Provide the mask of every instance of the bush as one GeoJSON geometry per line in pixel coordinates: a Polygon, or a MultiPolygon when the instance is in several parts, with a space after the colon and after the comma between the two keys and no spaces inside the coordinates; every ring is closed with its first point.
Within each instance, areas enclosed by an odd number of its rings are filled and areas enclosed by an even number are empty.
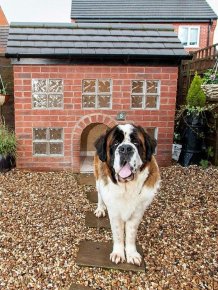
{"type": "Polygon", "coordinates": [[[191,84],[190,88],[189,88],[186,100],[187,101],[187,105],[193,107],[204,107],[206,103],[206,97],[202,89],[201,90],[202,81],[201,77],[196,72],[191,84]]]}
{"type": "Polygon", "coordinates": [[[14,132],[9,130],[5,125],[6,124],[0,124],[0,155],[3,155],[1,156],[5,157],[8,155],[10,155],[14,157],[16,156],[16,137],[14,132]]]}

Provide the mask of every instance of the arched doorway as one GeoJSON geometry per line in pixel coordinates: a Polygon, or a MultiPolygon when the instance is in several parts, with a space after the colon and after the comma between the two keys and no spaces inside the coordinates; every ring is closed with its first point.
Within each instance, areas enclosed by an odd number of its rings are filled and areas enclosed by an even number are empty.
{"type": "Polygon", "coordinates": [[[100,123],[93,123],[84,128],[84,129],[81,135],[80,154],[80,172],[86,173],[89,172],[93,172],[93,161],[95,152],[94,143],[97,138],[102,134],[105,133],[108,128],[109,127],[104,124],[100,123]]]}

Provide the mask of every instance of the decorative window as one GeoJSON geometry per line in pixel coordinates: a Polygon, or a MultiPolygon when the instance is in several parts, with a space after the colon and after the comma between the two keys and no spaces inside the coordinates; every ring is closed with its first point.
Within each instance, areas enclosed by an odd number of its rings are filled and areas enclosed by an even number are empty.
{"type": "Polygon", "coordinates": [[[185,47],[199,47],[199,43],[200,27],[188,26],[180,26],[178,36],[180,40],[185,47]]]}
{"type": "Polygon", "coordinates": [[[111,80],[107,79],[95,79],[97,80],[91,79],[85,79],[87,80],[83,80],[82,89],[83,93],[82,94],[83,102],[82,100],[83,106],[83,108],[88,109],[93,108],[97,109],[101,108],[102,109],[106,109],[111,108],[111,99],[112,93],[111,84],[111,80]]]}
{"type": "Polygon", "coordinates": [[[154,80],[145,80],[147,81],[139,80],[132,81],[131,103],[131,107],[135,109],[157,109],[159,108],[160,88],[160,81],[154,80]]]}
{"type": "Polygon", "coordinates": [[[59,79],[33,79],[32,82],[32,107],[35,109],[61,109],[63,106],[63,80],[59,79]]]}
{"type": "Polygon", "coordinates": [[[61,128],[34,128],[33,131],[33,155],[36,156],[58,156],[63,155],[63,129],[61,128]]]}

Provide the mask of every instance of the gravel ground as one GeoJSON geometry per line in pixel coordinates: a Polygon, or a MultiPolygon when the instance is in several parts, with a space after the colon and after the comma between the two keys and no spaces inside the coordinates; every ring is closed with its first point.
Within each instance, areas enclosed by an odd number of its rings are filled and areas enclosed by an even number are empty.
{"type": "Polygon", "coordinates": [[[162,185],[158,195],[145,214],[138,233],[138,242],[142,245],[147,269],[145,273],[136,273],[87,268],[80,268],[74,264],[80,241],[85,239],[90,240],[107,241],[111,239],[111,232],[107,230],[85,229],[85,212],[95,208],[87,201],[85,192],[90,190],[91,186],[79,186],[76,181],[75,175],[69,172],[33,172],[13,170],[5,174],[0,174],[0,289],[22,290],[31,289],[55,289],[68,290],[71,283],[77,283],[97,289],[110,290],[179,289],[218,289],[218,250],[217,241],[218,219],[217,207],[218,191],[218,168],[211,168],[204,170],[195,166],[184,168],[176,166],[161,169],[162,179],[162,185]]]}

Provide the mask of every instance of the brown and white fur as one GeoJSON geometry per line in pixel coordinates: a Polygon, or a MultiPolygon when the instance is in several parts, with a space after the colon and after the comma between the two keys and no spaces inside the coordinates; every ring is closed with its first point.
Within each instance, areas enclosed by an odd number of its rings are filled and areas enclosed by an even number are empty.
{"type": "Polygon", "coordinates": [[[106,215],[106,208],[108,212],[113,236],[113,250],[110,256],[110,260],[116,264],[122,262],[126,261],[133,264],[140,265],[142,260],[141,256],[137,251],[135,243],[136,239],[137,231],[145,210],[151,203],[159,187],[160,181],[159,169],[153,154],[155,149],[156,143],[143,129],[142,127],[129,124],[115,126],[106,133],[98,138],[95,143],[96,153],[94,160],[94,170],[96,181],[96,186],[98,194],[98,205],[95,214],[98,218],[106,215]]]}

